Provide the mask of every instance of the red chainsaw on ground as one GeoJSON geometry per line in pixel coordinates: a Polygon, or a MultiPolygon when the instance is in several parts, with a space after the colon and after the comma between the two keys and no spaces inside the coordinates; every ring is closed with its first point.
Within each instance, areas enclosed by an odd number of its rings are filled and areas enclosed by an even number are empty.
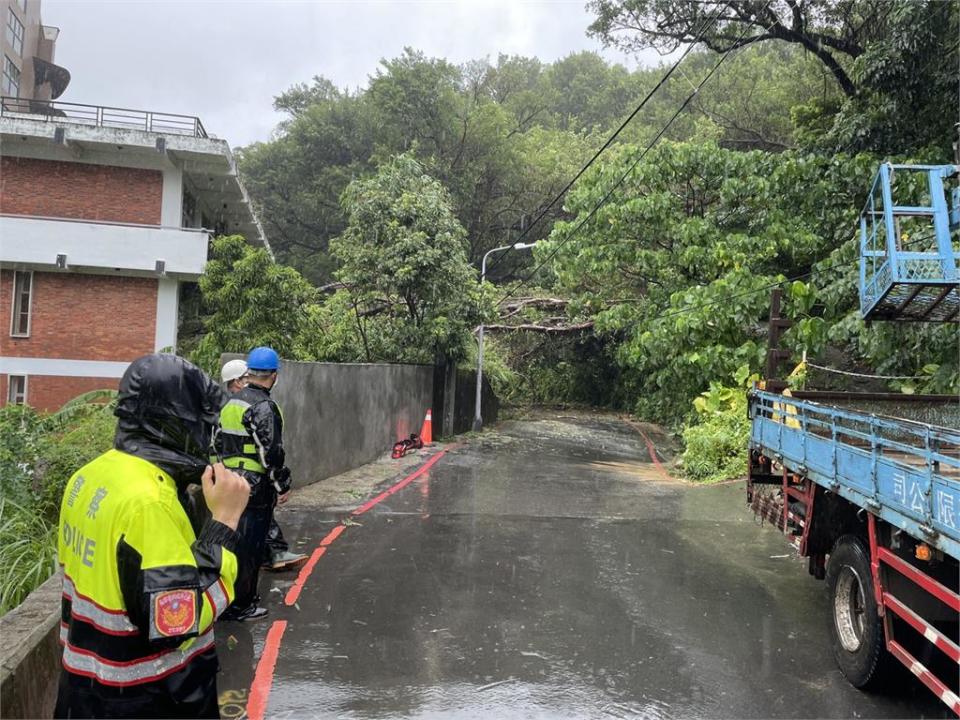
{"type": "Polygon", "coordinates": [[[417,449],[422,449],[424,445],[423,441],[419,435],[412,432],[408,438],[401,440],[394,444],[391,455],[392,459],[398,459],[403,457],[409,451],[417,449]]]}

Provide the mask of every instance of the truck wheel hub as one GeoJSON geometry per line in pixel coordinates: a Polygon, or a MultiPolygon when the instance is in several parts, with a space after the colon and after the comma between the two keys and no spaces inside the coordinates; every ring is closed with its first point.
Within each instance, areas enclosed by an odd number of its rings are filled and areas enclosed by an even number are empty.
{"type": "Polygon", "coordinates": [[[865,598],[862,581],[856,571],[851,566],[844,566],[841,571],[837,580],[836,591],[834,599],[834,619],[842,647],[848,652],[855,653],[860,649],[863,637],[865,617],[865,598]]]}

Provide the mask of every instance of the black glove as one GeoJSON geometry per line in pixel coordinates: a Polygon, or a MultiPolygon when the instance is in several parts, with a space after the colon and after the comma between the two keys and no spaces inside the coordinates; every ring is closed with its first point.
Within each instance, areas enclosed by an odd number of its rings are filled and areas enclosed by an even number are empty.
{"type": "Polygon", "coordinates": [[[280,495],[282,495],[290,491],[292,482],[291,472],[288,467],[285,466],[272,472],[272,478],[280,495]]]}

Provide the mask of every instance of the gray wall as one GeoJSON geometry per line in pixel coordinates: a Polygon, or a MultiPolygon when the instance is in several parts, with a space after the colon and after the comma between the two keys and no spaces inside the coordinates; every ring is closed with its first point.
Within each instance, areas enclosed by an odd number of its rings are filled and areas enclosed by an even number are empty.
{"type": "Polygon", "coordinates": [[[2,702],[0,718],[39,718],[52,717],[60,671],[59,621],[61,613],[60,602],[62,587],[62,577],[58,572],[30,594],[23,603],[0,618],[0,695],[2,702]]]}
{"type": "MultiPolygon", "coordinates": [[[[439,436],[448,437],[472,430],[475,413],[476,395],[476,370],[459,369],[453,366],[437,367],[434,377],[434,438],[439,436]]],[[[498,421],[499,401],[485,375],[484,377],[481,404],[481,411],[484,428],[498,421]]]]}
{"type": "MultiPolygon", "coordinates": [[[[433,391],[433,366],[389,364],[353,364],[296,362],[284,360],[273,396],[284,413],[284,444],[296,487],[329,477],[369,462],[389,451],[396,441],[420,430],[426,411],[432,407],[433,391]]],[[[222,361],[243,356],[223,355],[222,361]]]]}

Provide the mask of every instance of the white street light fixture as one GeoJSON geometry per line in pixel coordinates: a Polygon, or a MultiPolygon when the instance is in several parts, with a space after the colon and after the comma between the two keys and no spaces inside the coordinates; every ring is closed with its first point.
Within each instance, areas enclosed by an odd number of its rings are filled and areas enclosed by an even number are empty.
{"type": "MultiPolygon", "coordinates": [[[[482,427],[481,401],[482,393],[482,371],[484,340],[484,326],[481,321],[478,332],[478,357],[476,386],[475,415],[473,423],[473,430],[478,432],[482,427]]],[[[489,250],[483,257],[481,267],[481,286],[485,279],[487,257],[493,253],[511,249],[518,250],[533,248],[537,243],[516,243],[516,244],[498,247],[489,250]]]]}

